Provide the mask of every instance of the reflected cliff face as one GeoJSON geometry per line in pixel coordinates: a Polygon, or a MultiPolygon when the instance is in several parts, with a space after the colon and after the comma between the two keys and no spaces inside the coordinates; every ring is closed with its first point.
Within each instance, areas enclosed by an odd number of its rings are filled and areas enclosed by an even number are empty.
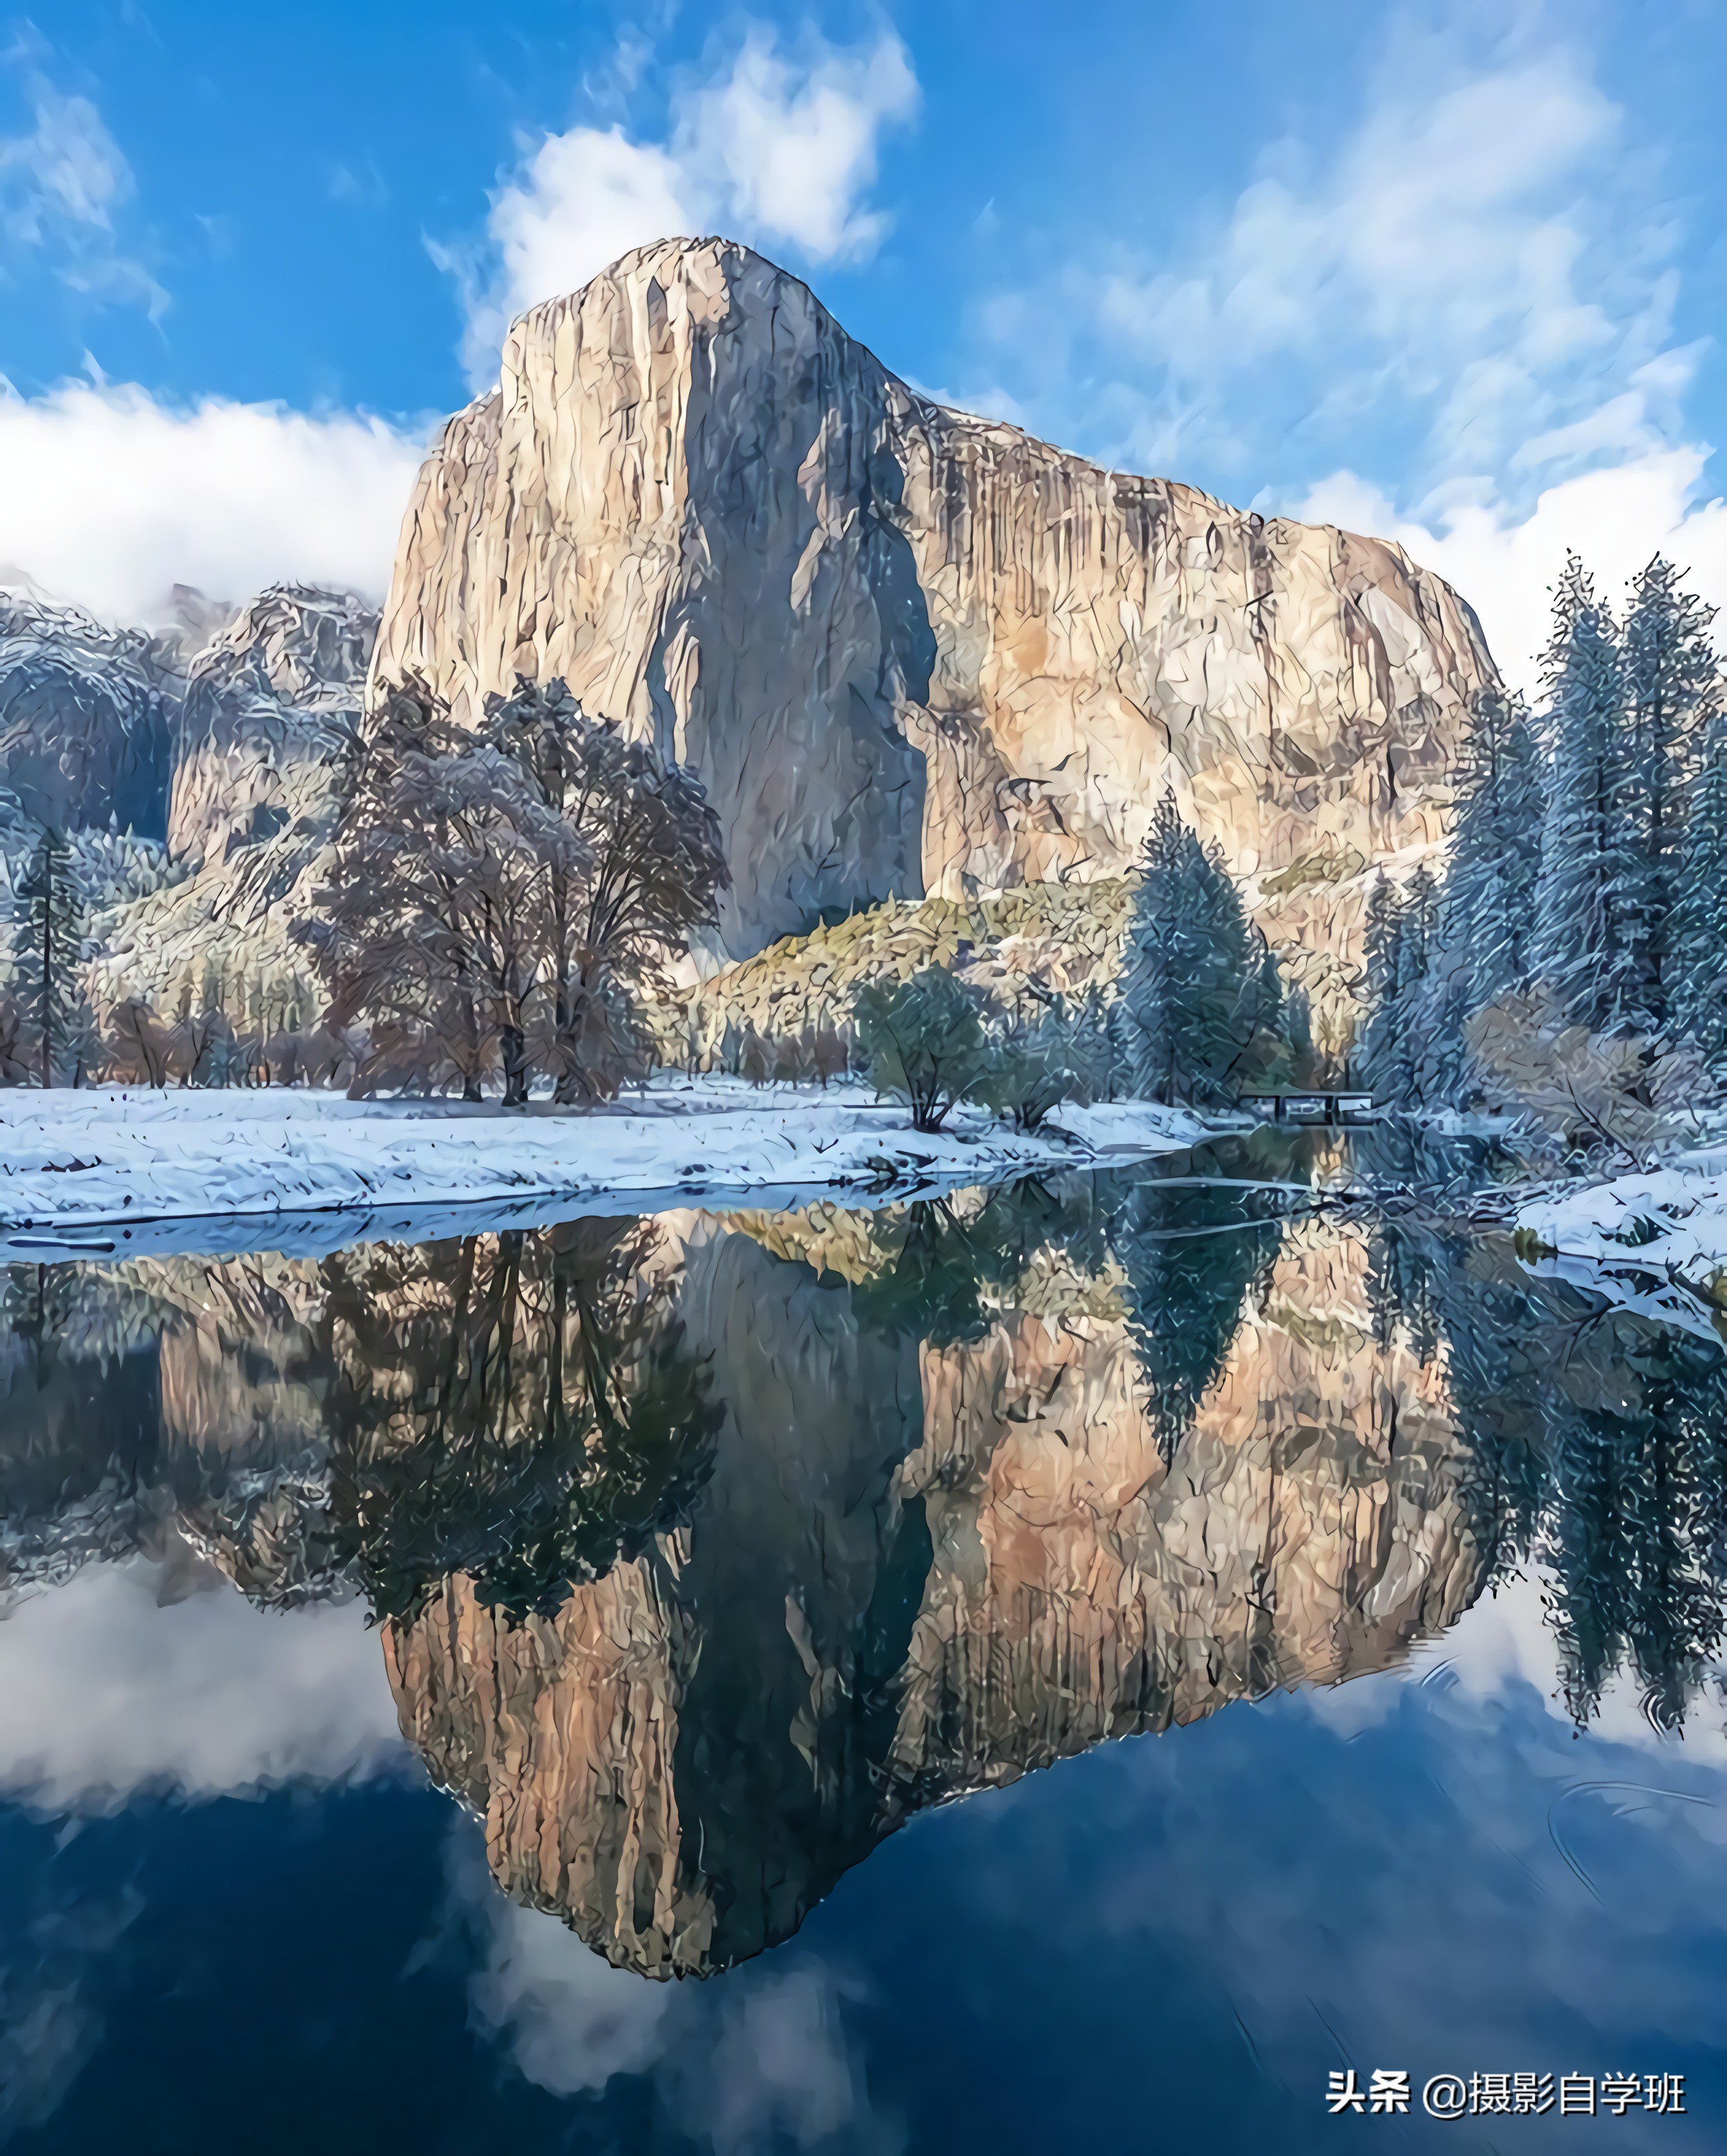
{"type": "Polygon", "coordinates": [[[14,1270],[4,1300],[0,1567],[12,1588],[51,1585],[95,1562],[145,1551],[192,1585],[225,1577],[263,1606],[365,1599],[402,1727],[436,1779],[483,1820],[491,1873],[513,1901],[556,1914],[610,1961],[653,1976],[715,1972],[789,1937],[842,1874],[916,1811],[1122,1736],[1169,1730],[1281,1687],[1329,1685],[1391,1664],[1515,1570],[1544,1568],[1569,1705],[1586,1721],[1616,1671],[1632,1673],[1658,1727],[1678,1724],[1714,1668],[1727,1601],[1727,1388],[1714,1349],[1527,1277],[1498,1239],[1318,1217],[1296,1188],[1327,1163],[1267,1137],[1257,1152],[887,1210],[666,1215],[286,1257],[14,1270]]]}

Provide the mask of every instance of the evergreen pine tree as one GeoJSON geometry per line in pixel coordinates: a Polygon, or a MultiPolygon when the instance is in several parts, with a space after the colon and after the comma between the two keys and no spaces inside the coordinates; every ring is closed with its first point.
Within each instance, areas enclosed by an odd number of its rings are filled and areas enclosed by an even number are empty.
{"type": "Polygon", "coordinates": [[[1400,901],[1395,889],[1382,872],[1376,872],[1369,891],[1365,920],[1365,998],[1370,1014],[1382,1006],[1386,998],[1392,978],[1393,949],[1400,901]]]}
{"type": "Polygon", "coordinates": [[[1395,1106],[1419,1106],[1431,1088],[1437,999],[1431,973],[1437,939],[1438,886],[1424,863],[1400,900],[1382,877],[1370,893],[1366,931],[1369,1014],[1359,1058],[1360,1078],[1378,1097],[1395,1106]]]}
{"type": "Polygon", "coordinates": [[[1627,798],[1637,826],[1627,914],[1642,1003],[1657,1029],[1669,1023],[1681,966],[1676,953],[1674,912],[1685,880],[1688,794],[1714,698],[1717,669],[1709,634],[1715,612],[1694,594],[1680,590],[1675,566],[1658,555],[1634,580],[1622,636],[1624,686],[1632,758],[1627,798]]]}
{"type": "Polygon", "coordinates": [[[1529,972],[1529,947],[1540,860],[1542,794],[1539,747],[1524,699],[1495,687],[1475,696],[1457,764],[1457,803],[1442,902],[1440,934],[1444,951],[1455,956],[1461,972],[1461,997],[1467,1015],[1525,984],[1529,972]]]}
{"type": "Polygon", "coordinates": [[[1727,1077],[1727,709],[1718,708],[1710,717],[1694,765],[1689,793],[1685,868],[1673,916],[1672,941],[1674,957],[1671,1017],[1673,1030],[1692,1042],[1717,1077],[1727,1077]]]}
{"type": "Polygon", "coordinates": [[[1265,947],[1220,858],[1181,820],[1172,791],[1164,792],[1147,839],[1121,983],[1121,1033],[1132,1091],[1165,1102],[1217,1100],[1255,1033],[1276,1024],[1277,977],[1265,968],[1265,947]]]}
{"type": "Polygon", "coordinates": [[[1565,1019],[1594,1032],[1626,1034],[1646,1030],[1652,1022],[1641,968],[1641,925],[1647,900],[1642,856],[1643,818],[1636,749],[1625,717],[1623,676],[1614,623],[1578,557],[1570,555],[1557,590],[1553,633],[1544,662],[1551,760],[1530,959],[1531,971],[1550,983],[1565,1019]]]}
{"type": "Polygon", "coordinates": [[[1165,1464],[1173,1460],[1203,1398],[1221,1374],[1240,1327],[1248,1288],[1273,1264],[1282,1240],[1282,1224],[1275,1215],[1241,1220],[1242,1204],[1258,1212],[1250,1196],[1222,1183],[1204,1188],[1152,1178],[1135,1183],[1110,1223],[1110,1244],[1126,1276],[1132,1335],[1145,1386],[1147,1414],[1165,1464]]]}
{"type": "Polygon", "coordinates": [[[86,1075],[94,1050],[94,1029],[80,982],[85,912],[74,875],[70,851],[64,834],[44,825],[13,890],[13,954],[15,996],[28,1035],[30,1057],[45,1088],[61,1080],[78,1086],[86,1075]]]}

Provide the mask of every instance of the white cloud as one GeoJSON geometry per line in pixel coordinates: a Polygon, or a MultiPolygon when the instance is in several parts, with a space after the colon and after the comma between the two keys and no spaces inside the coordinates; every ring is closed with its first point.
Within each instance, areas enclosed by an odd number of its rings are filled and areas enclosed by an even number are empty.
{"type": "Polygon", "coordinates": [[[290,578],[347,586],[378,598],[387,588],[398,528],[424,444],[376,418],[342,412],[320,416],[211,398],[183,408],[157,403],[139,388],[75,383],[28,400],[0,386],[0,573],[21,571],[48,592],[115,621],[162,619],[172,583],[193,584],[213,597],[244,599],[273,579],[290,578]]]}
{"type": "Polygon", "coordinates": [[[1404,514],[1380,491],[1345,470],[1311,489],[1293,514],[1399,541],[1415,559],[1442,575],[1475,608],[1501,670],[1514,685],[1534,694],[1539,654],[1548,638],[1552,592],[1569,548],[1580,553],[1611,598],[1658,552],[1685,570],[1687,584],[1727,615],[1727,504],[1705,493],[1701,482],[1709,452],[1698,446],[1653,449],[1621,464],[1575,475],[1543,491],[1527,515],[1511,513],[1497,497],[1474,490],[1426,512],[1428,521],[1404,514]]]}
{"type": "MultiPolygon", "coordinates": [[[[509,321],[538,300],[578,288],[632,247],[716,228],[815,262],[863,255],[879,242],[885,220],[863,203],[877,173],[877,141],[884,126],[908,118],[917,104],[917,85],[902,44],[887,32],[867,51],[840,50],[810,31],[790,57],[781,53],[772,32],[752,26],[727,70],[674,92],[666,141],[636,141],[621,126],[578,126],[542,140],[493,196],[485,247],[477,252],[434,244],[434,258],[460,281],[468,317],[462,350],[477,387],[496,379],[497,352],[509,321]]],[[[631,88],[642,70],[632,48],[631,88]]]]}
{"type": "Polygon", "coordinates": [[[888,33],[869,53],[842,54],[815,39],[801,64],[780,58],[770,33],[752,29],[726,80],[704,85],[677,102],[676,147],[680,162],[699,188],[739,226],[770,244],[787,244],[813,261],[854,257],[872,250],[886,228],[881,214],[860,209],[859,200],[877,177],[876,138],[883,125],[907,118],[917,105],[917,86],[903,44],[888,33]]]}
{"type": "Polygon", "coordinates": [[[1423,33],[1407,12],[1393,11],[1363,105],[1327,139],[1274,144],[1232,200],[1197,212],[1160,257],[1103,232],[1046,280],[979,311],[994,368],[1015,392],[1042,372],[1043,404],[1103,456],[1178,470],[1198,455],[1256,484],[1334,460],[1390,458],[1407,492],[1483,473],[1526,510],[1538,485],[1678,439],[1679,403],[1698,354],[1669,346],[1678,280],[1668,263],[1678,234],[1653,192],[1652,166],[1581,51],[1545,38],[1530,12],[1512,10],[1484,48],[1478,25],[1423,33]]]}
{"type": "Polygon", "coordinates": [[[1326,333],[1314,304],[1331,297],[1365,307],[1372,329],[1401,347],[1439,323],[1451,339],[1477,341],[1513,315],[1543,348],[1592,340],[1601,332],[1594,316],[1570,305],[1569,280],[1575,238],[1561,218],[1540,215],[1531,198],[1611,131],[1612,108],[1587,85],[1545,68],[1467,83],[1431,102],[1393,99],[1379,105],[1310,185],[1271,176],[1251,185],[1237,200],[1216,265],[1174,286],[1154,285],[1178,300],[1173,319],[1141,312],[1147,293],[1122,280],[1111,300],[1180,362],[1308,346],[1326,333]]]}
{"type": "Polygon", "coordinates": [[[142,302],[154,320],[167,305],[167,295],[141,264],[117,250],[114,235],[114,214],[136,192],[131,168],[93,104],[83,96],[60,95],[40,75],[32,74],[28,86],[34,125],[28,133],[0,139],[0,234],[12,250],[28,250],[49,256],[63,282],[100,297],[142,302]]]}
{"type": "Polygon", "coordinates": [[[553,1917],[514,1904],[501,1895],[477,1861],[460,1871],[457,1884],[482,1921],[486,1961],[469,1983],[473,2020],[486,2035],[502,2044],[525,2078],[562,2097],[604,2087],[614,2075],[645,2072],[657,2061],[666,2038],[661,2025],[677,1998],[673,1988],[612,1965],[553,1917]]]}
{"type": "Polygon", "coordinates": [[[479,1834],[464,1820],[450,1835],[450,1860],[453,1908],[479,1944],[481,1961],[468,1983],[471,2020],[527,2079],[560,2097],[603,2089],[615,2075],[653,2076],[674,2120],[692,2138],[723,2156],[783,2145],[855,2150],[858,2156],[892,2156],[902,2139],[872,2109],[862,2062],[845,2025],[840,2006],[856,1989],[820,1960],[804,1953],[753,1963],[705,1985],[660,1981],[611,1964],[552,1913],[526,1908],[505,1898],[488,1874],[479,1834]]]}
{"type": "Polygon", "coordinates": [[[738,2156],[790,2142],[800,2149],[840,2144],[884,2152],[899,2148],[902,2139],[872,2113],[864,2075],[839,2013],[844,1988],[823,1963],[807,1957],[787,1969],[757,1975],[723,1996],[709,2056],[696,2066],[686,2052],[679,2058],[678,2107],[689,2123],[710,2138],[718,2156],[738,2156]]]}
{"type": "Polygon", "coordinates": [[[487,227],[493,258],[484,266],[455,249],[434,245],[433,258],[461,282],[467,313],[461,352],[477,388],[496,380],[499,351],[509,323],[527,306],[548,295],[578,289],[611,262],[649,239],[695,232],[700,222],[685,175],[676,161],[662,148],[635,143],[616,125],[606,131],[583,126],[547,137],[512,180],[494,196],[487,227]]]}
{"type": "Polygon", "coordinates": [[[367,1629],[362,1604],[314,1607],[290,1614],[261,1612],[226,1588],[157,1607],[157,1567],[138,1560],[120,1565],[90,1563],[64,1584],[24,1600],[0,1625],[0,1789],[52,1810],[111,1810],[140,1789],[171,1786],[193,1799],[304,1779],[321,1782],[392,1769],[405,1755],[376,1635],[367,1629]]]}
{"type": "Polygon", "coordinates": [[[133,192],[131,170],[92,103],[80,96],[63,97],[40,84],[33,98],[34,127],[29,135],[0,139],[0,177],[5,181],[4,226],[8,237],[28,245],[42,245],[56,223],[81,224],[109,231],[112,208],[133,192]]]}
{"type": "MultiPolygon", "coordinates": [[[[1619,333],[1600,305],[1579,296],[1576,277],[1586,238],[1571,193],[1579,166],[1608,156],[1618,125],[1617,110],[1560,54],[1530,65],[1466,80],[1436,95],[1430,85],[1390,86],[1324,170],[1261,177],[1243,191],[1221,235],[1209,241],[1204,262],[1184,273],[1111,279],[1102,294],[1103,319],[1149,341],[1178,372],[1189,376],[1283,352],[1333,349],[1339,322],[1348,322],[1350,346],[1371,340],[1411,385],[1430,392],[1452,382],[1457,357],[1494,353],[1506,372],[1494,377],[1493,393],[1613,342],[1619,333]]],[[[1459,413],[1479,403],[1479,380],[1450,391],[1459,413]]]]}

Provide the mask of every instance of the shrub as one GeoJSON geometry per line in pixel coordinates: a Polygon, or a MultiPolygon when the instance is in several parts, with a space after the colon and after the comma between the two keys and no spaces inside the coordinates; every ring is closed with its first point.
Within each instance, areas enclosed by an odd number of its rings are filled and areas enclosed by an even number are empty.
{"type": "Polygon", "coordinates": [[[1061,995],[1032,993],[1009,1015],[989,1044],[989,1055],[971,1089],[972,1096],[1012,1118],[1019,1131],[1036,1132],[1055,1108],[1067,1101],[1088,1106],[1110,1091],[1112,1050],[1094,998],[1075,1009],[1061,995]]]}
{"type": "Polygon", "coordinates": [[[877,1093],[905,1100],[911,1106],[912,1127],[930,1134],[940,1130],[955,1103],[973,1091],[989,1068],[991,1051],[984,1022],[985,998],[941,968],[930,965],[905,980],[866,984],[854,994],[852,1011],[860,1047],[877,1093]]]}

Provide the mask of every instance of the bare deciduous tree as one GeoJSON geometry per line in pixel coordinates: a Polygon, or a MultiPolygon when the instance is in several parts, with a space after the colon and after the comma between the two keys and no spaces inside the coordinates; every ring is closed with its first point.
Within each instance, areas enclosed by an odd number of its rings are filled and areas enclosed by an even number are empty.
{"type": "Polygon", "coordinates": [[[477,1099],[491,1069],[501,1070],[506,1105],[524,1103],[533,1071],[550,1073],[561,1102],[614,1092],[622,1070],[641,1066],[635,1007],[696,927],[714,921],[713,896],[726,876],[717,822],[694,778],[583,713],[563,685],[520,683],[511,699],[491,698],[479,732],[458,728],[420,682],[393,690],[357,748],[317,923],[306,928],[332,993],[330,1024],[339,1031],[359,1019],[371,1025],[374,1050],[355,1081],[364,1089],[408,1070],[419,1084],[460,1084],[465,1098],[477,1099]]]}
{"type": "Polygon", "coordinates": [[[691,931],[715,924],[714,896],[727,881],[718,820],[691,773],[661,762],[647,745],[626,740],[614,723],[589,719],[561,680],[541,685],[520,677],[513,696],[487,698],[486,739],[519,766],[541,801],[569,829],[574,844],[547,857],[546,942],[551,978],[548,1061],[560,1102],[615,1090],[609,1067],[619,1046],[619,1023],[640,995],[661,986],[666,962],[686,950],[691,931]]]}

